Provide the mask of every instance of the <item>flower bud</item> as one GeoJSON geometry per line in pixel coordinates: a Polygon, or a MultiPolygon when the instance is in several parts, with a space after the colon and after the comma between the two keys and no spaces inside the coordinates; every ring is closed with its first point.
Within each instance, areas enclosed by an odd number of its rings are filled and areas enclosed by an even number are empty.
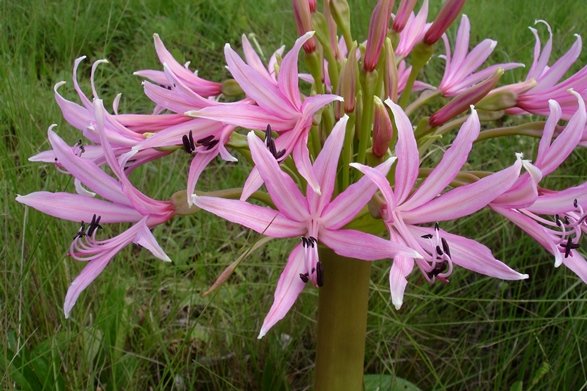
{"type": "Polygon", "coordinates": [[[317,8],[317,1],[315,0],[308,0],[308,3],[310,11],[311,12],[313,13],[316,12],[317,8]]]}
{"type": "Polygon", "coordinates": [[[228,97],[237,97],[243,95],[243,91],[237,81],[233,79],[227,79],[222,82],[222,85],[221,90],[222,94],[228,97]]]}
{"type": "Polygon", "coordinates": [[[345,38],[347,45],[350,45],[350,40],[347,40],[346,36],[350,37],[351,35],[350,8],[347,0],[329,0],[329,6],[331,14],[337,26],[342,32],[342,34],[345,38]]]}
{"type": "Polygon", "coordinates": [[[364,60],[364,67],[365,71],[370,72],[374,70],[376,66],[387,34],[389,22],[393,5],[393,0],[379,0],[372,13],[369,27],[369,31],[364,60]]]}
{"type": "Polygon", "coordinates": [[[383,76],[385,96],[395,102],[397,101],[398,97],[399,77],[398,68],[396,65],[395,53],[389,38],[386,37],[384,47],[384,72],[383,76]]]}
{"type": "MultiPolygon", "coordinates": [[[[308,0],[292,0],[297,31],[300,36],[312,30],[312,22],[310,6],[308,0]]],[[[316,49],[316,38],[312,37],[303,45],[304,51],[309,54],[313,53],[316,49]]]]}
{"type": "Polygon", "coordinates": [[[393,22],[392,29],[396,32],[401,32],[404,28],[408,20],[408,19],[414,8],[417,0],[401,0],[397,13],[393,22]]]}
{"type": "Polygon", "coordinates": [[[386,154],[390,143],[393,137],[393,127],[387,111],[386,107],[380,98],[374,95],[374,120],[373,127],[372,150],[374,156],[381,158],[386,154]]]}
{"type": "Polygon", "coordinates": [[[518,95],[513,91],[505,89],[501,89],[493,91],[481,100],[480,100],[476,106],[479,109],[487,111],[496,111],[508,109],[516,106],[518,95]]]}
{"type": "Polygon", "coordinates": [[[431,45],[438,41],[457,17],[464,5],[465,0],[447,0],[437,16],[435,20],[424,36],[424,43],[431,45]]]}
{"type": "MultiPolygon", "coordinates": [[[[356,42],[353,42],[346,61],[341,68],[340,79],[338,85],[338,94],[343,97],[344,101],[339,103],[344,108],[344,112],[348,114],[354,111],[356,103],[357,81],[358,68],[356,55],[357,51],[357,46],[356,42]]],[[[341,118],[343,113],[339,113],[341,118]]]]}
{"type": "Polygon", "coordinates": [[[500,67],[491,77],[469,88],[457,96],[431,116],[429,122],[431,126],[436,127],[445,123],[456,116],[469,109],[470,106],[476,103],[488,94],[495,86],[504,72],[500,67]]]}

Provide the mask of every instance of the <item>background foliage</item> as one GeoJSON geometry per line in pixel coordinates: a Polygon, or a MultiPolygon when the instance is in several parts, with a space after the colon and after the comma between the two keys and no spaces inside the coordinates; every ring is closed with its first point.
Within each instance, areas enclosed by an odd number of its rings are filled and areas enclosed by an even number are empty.
{"type": "MultiPolygon", "coordinates": [[[[82,69],[82,86],[89,90],[89,63],[107,57],[112,63],[101,67],[97,80],[106,103],[123,91],[122,111],[149,111],[152,106],[142,95],[140,80],[132,75],[134,70],[159,67],[152,46],[152,34],[156,31],[179,60],[189,61],[207,78],[224,78],[222,47],[226,41],[239,48],[241,33],[254,33],[267,55],[280,45],[291,45],[295,37],[290,3],[286,0],[168,1],[159,0],[83,1],[0,1],[0,138],[1,250],[0,285],[0,389],[177,389],[305,389],[311,384],[317,290],[306,290],[292,312],[260,342],[255,339],[262,320],[271,303],[275,284],[291,243],[275,242],[252,255],[223,288],[207,298],[201,295],[218,273],[256,240],[257,235],[203,213],[187,218],[179,218],[154,233],[175,263],[163,264],[134,247],[116,257],[104,274],[82,296],[68,321],[61,315],[65,289],[82,266],[65,255],[77,225],[54,220],[14,202],[15,195],[42,189],[57,191],[73,188],[67,177],[55,174],[52,167],[29,163],[26,158],[47,147],[46,128],[56,122],[60,133],[71,141],[77,140],[76,132],[65,124],[53,99],[52,86],[63,79],[69,82],[63,90],[72,99],[71,70],[74,58],[84,54],[90,58],[82,69]]],[[[373,270],[368,331],[366,372],[381,374],[397,374],[424,389],[506,389],[523,385],[523,390],[587,389],[587,295],[584,285],[568,269],[554,269],[552,257],[517,230],[489,212],[455,222],[453,229],[474,237],[493,248],[497,257],[532,277],[528,281],[508,283],[457,270],[449,284],[429,286],[413,275],[402,311],[393,310],[389,297],[387,261],[378,263],[373,270]]],[[[563,53],[586,28],[587,12],[582,1],[470,1],[464,10],[471,18],[473,43],[490,36],[500,42],[492,61],[530,61],[534,41],[527,28],[537,18],[547,19],[555,28],[555,53],[563,53]]],[[[165,198],[183,187],[189,158],[183,153],[136,171],[132,179],[155,198],[165,198]]],[[[478,143],[472,156],[476,163],[499,163],[506,152],[520,150],[532,156],[535,140],[521,139],[478,143]]],[[[207,188],[223,188],[242,182],[247,168],[245,163],[230,167],[219,161],[207,170],[201,182],[207,188]]],[[[583,150],[575,152],[550,185],[560,187],[585,180],[587,153],[583,150]]],[[[364,37],[373,2],[353,2],[355,37],[364,37]]],[[[442,60],[433,59],[427,76],[438,81],[442,60]]]]}

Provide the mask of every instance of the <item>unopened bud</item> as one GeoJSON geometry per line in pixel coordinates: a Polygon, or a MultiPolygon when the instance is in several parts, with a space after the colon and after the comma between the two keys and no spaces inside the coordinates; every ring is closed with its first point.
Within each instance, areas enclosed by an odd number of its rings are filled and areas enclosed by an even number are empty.
{"type": "Polygon", "coordinates": [[[310,11],[311,12],[313,13],[316,12],[317,8],[317,1],[315,0],[308,0],[308,3],[310,11]]]}
{"type": "Polygon", "coordinates": [[[391,12],[393,5],[393,0],[379,0],[372,12],[369,28],[368,38],[366,48],[363,67],[364,66],[365,71],[370,72],[374,70],[376,66],[383,47],[384,41],[387,34],[391,12]]]}
{"type": "Polygon", "coordinates": [[[423,40],[425,44],[431,45],[437,42],[455,20],[463,7],[466,0],[447,0],[431,26],[426,33],[423,40]]]}
{"type": "MultiPolygon", "coordinates": [[[[346,62],[343,64],[340,75],[340,79],[338,85],[338,94],[343,97],[344,101],[338,104],[342,105],[346,114],[353,112],[355,108],[356,102],[357,81],[358,67],[356,54],[357,45],[355,41],[350,48],[346,62]]],[[[342,117],[342,113],[337,113],[341,115],[342,117]]]]}
{"type": "Polygon", "coordinates": [[[414,8],[417,0],[401,0],[397,13],[393,22],[392,29],[396,32],[401,32],[404,28],[408,20],[408,19],[414,8]]]}
{"type": "Polygon", "coordinates": [[[476,107],[481,110],[492,111],[496,111],[508,109],[516,106],[518,95],[514,91],[505,89],[500,89],[493,91],[477,103],[476,107]]]}
{"type": "Polygon", "coordinates": [[[373,154],[377,157],[382,157],[387,153],[389,145],[393,137],[393,127],[387,111],[386,107],[380,98],[374,95],[374,121],[373,126],[372,149],[373,154]]]}
{"type": "Polygon", "coordinates": [[[493,75],[484,81],[477,84],[469,88],[457,96],[431,116],[429,122],[431,126],[436,127],[441,125],[465,111],[469,109],[470,106],[476,103],[488,94],[495,86],[504,72],[502,68],[499,68],[493,75]]]}
{"type": "MultiPolygon", "coordinates": [[[[292,0],[297,31],[300,36],[310,31],[313,31],[312,24],[311,12],[310,7],[308,0],[292,0]]],[[[303,46],[304,51],[309,54],[314,52],[316,49],[316,38],[312,36],[303,46]]]]}
{"type": "Polygon", "coordinates": [[[224,96],[231,97],[237,97],[243,95],[243,91],[237,81],[233,79],[227,79],[222,82],[221,91],[224,96]]]}
{"type": "MultiPolygon", "coordinates": [[[[335,22],[339,29],[343,32],[343,36],[351,36],[350,8],[347,0],[329,0],[330,11],[333,18],[335,22]]],[[[347,46],[349,43],[347,40],[347,46]]]]}
{"type": "Polygon", "coordinates": [[[390,39],[386,37],[384,47],[384,72],[383,76],[385,96],[395,102],[397,101],[398,97],[399,77],[398,68],[396,64],[395,54],[390,39]]]}

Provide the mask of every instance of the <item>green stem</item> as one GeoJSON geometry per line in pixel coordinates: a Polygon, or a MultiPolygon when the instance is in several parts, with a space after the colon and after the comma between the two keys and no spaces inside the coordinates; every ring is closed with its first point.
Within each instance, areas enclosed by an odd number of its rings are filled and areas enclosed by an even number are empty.
{"type": "Polygon", "coordinates": [[[417,99],[406,107],[405,111],[406,115],[410,116],[416,110],[431,99],[441,94],[439,90],[432,91],[428,90],[422,93],[417,99]]]}
{"type": "Polygon", "coordinates": [[[377,71],[375,71],[365,73],[363,88],[363,101],[359,133],[359,140],[357,160],[358,163],[365,163],[366,150],[371,134],[374,112],[374,98],[373,98],[376,87],[376,83],[378,79],[377,71]]]}
{"type": "Polygon", "coordinates": [[[515,135],[520,135],[534,137],[540,137],[542,136],[545,123],[544,121],[539,121],[537,122],[523,124],[516,126],[491,129],[482,131],[479,136],[475,142],[486,140],[491,138],[508,136],[515,135]]]}
{"type": "Polygon", "coordinates": [[[409,76],[406,86],[403,91],[401,95],[399,103],[401,107],[406,107],[415,82],[421,70],[426,64],[432,55],[434,51],[434,45],[427,45],[422,43],[416,46],[412,52],[412,69],[409,76]]]}
{"type": "Polygon", "coordinates": [[[352,161],[353,151],[353,146],[355,123],[355,115],[351,112],[347,125],[347,129],[346,129],[342,155],[341,180],[340,192],[344,191],[348,187],[350,183],[350,166],[349,166],[352,161]]]}
{"type": "Polygon", "coordinates": [[[363,389],[363,376],[370,273],[370,263],[347,258],[339,256],[329,249],[321,247],[319,253],[324,275],[324,284],[319,290],[319,309],[318,318],[315,390],[320,391],[354,391],[363,389]]]}

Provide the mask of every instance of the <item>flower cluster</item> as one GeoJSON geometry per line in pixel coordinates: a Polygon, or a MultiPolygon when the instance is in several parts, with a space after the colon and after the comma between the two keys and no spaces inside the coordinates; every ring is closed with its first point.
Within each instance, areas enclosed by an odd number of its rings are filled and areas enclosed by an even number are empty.
{"type": "Polygon", "coordinates": [[[427,0],[417,8],[416,0],[379,0],[372,13],[365,43],[352,37],[346,0],[325,0],[321,12],[315,1],[292,0],[298,38],[287,52],[280,47],[265,64],[245,35],[242,39],[242,56],[227,43],[224,52],[229,79],[210,81],[178,62],[155,34],[154,44],[161,68],[134,72],[143,79],[144,93],[154,106],[151,114],[119,113],[120,94],[115,98],[111,113],[106,110],[94,84],[95,70],[104,60],[95,61],[91,69],[91,98],[79,87],[77,72],[84,56],[73,62],[73,86],[80,103],[67,100],[59,92],[65,81],[55,85],[55,98],[67,123],[80,131],[81,140],[70,146],[49,127],[48,136],[52,148],[29,159],[52,164],[58,172],[72,177],[76,193],[42,191],[17,197],[17,201],[52,216],[80,224],[69,250],[70,257],[87,264],[66,293],[64,311],[67,318],[81,292],[99,275],[114,256],[126,246],[134,242],[164,261],[170,261],[150,230],[178,216],[204,211],[273,238],[298,238],[277,283],[274,300],[260,330],[259,338],[286,315],[306,285],[318,288],[328,283],[328,271],[321,266],[319,248],[324,245],[342,256],[364,261],[390,260],[390,294],[396,309],[402,306],[409,275],[416,269],[427,283],[449,282],[456,266],[504,280],[529,278],[494,257],[490,249],[477,241],[445,231],[442,223],[474,214],[483,209],[493,210],[517,225],[554,256],[555,266],[565,265],[587,283],[587,263],[580,251],[582,235],[587,233],[587,183],[561,190],[544,188],[539,183],[558,168],[577,147],[587,145],[587,116],[584,99],[587,94],[587,67],[563,79],[582,52],[580,36],[562,57],[551,62],[552,30],[542,21],[551,36],[543,47],[536,29],[530,28],[535,37],[534,58],[523,81],[499,86],[502,73],[525,65],[509,63],[484,66],[498,42],[487,38],[469,50],[471,24],[464,14],[452,45],[446,32],[460,14],[465,0],[447,0],[434,20],[429,17],[427,0]],[[187,186],[168,200],[155,200],[142,193],[128,180],[131,170],[173,153],[189,155],[187,186]],[[533,161],[524,159],[523,150],[515,156],[501,156],[504,166],[488,172],[470,169],[468,160],[476,141],[519,134],[541,138],[533,161]],[[254,164],[242,187],[228,198],[225,192],[198,193],[198,179],[215,158],[237,163],[236,155],[254,164]],[[445,68],[438,85],[421,79],[422,70],[438,49],[445,68]],[[102,224],[131,223],[130,227],[110,239],[102,239],[102,224]],[[423,156],[442,140],[445,150],[434,165],[423,156]],[[491,123],[509,116],[513,127],[497,128],[491,123]],[[524,127],[528,115],[545,117],[544,121],[524,127]],[[305,57],[308,74],[299,71],[299,56],[305,57]],[[248,201],[254,195],[266,205],[248,201]],[[447,133],[455,135],[447,146],[447,133]]]}

